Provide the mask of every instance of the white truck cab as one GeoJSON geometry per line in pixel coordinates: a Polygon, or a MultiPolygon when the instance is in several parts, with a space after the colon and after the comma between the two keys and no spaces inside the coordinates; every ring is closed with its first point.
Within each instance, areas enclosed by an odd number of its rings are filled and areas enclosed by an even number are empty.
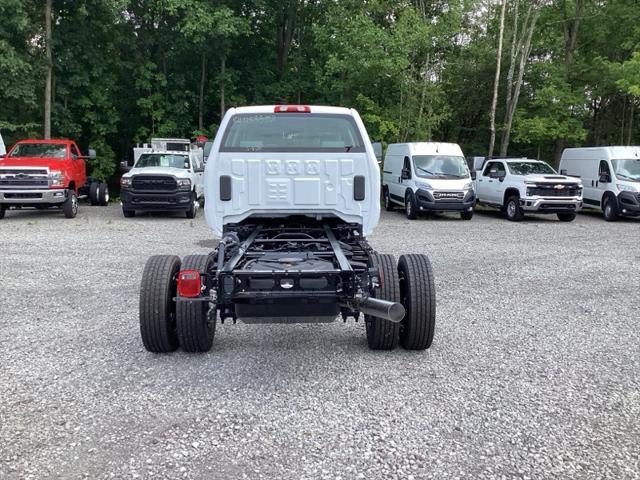
{"type": "Polygon", "coordinates": [[[124,217],[133,217],[137,211],[181,211],[186,213],[187,218],[194,218],[204,196],[204,167],[203,150],[186,139],[153,138],[150,146],[134,147],[134,166],[121,177],[121,197],[124,217]]]}
{"type": "Polygon", "coordinates": [[[472,219],[475,197],[471,176],[461,149],[456,143],[415,142],[390,144],[387,149],[383,169],[383,197],[386,210],[391,211],[397,206],[404,207],[408,219],[415,219],[420,213],[433,212],[458,212],[464,220],[472,219]]]}
{"type": "Polygon", "coordinates": [[[600,209],[606,221],[614,221],[619,215],[635,217],[640,216],[640,146],[604,146],[606,147],[570,148],[564,150],[560,162],[560,172],[575,177],[581,178],[584,188],[583,200],[585,207],[600,209]]]}
{"type": "Polygon", "coordinates": [[[361,119],[356,110],[340,107],[304,106],[301,112],[278,106],[253,106],[229,109],[223,118],[208,159],[205,172],[206,218],[211,229],[220,237],[226,224],[241,222],[249,217],[283,217],[299,214],[317,218],[336,217],[346,222],[362,224],[364,235],[371,233],[379,221],[380,210],[379,199],[379,169],[373,149],[361,119]]]}
{"type": "Polygon", "coordinates": [[[520,221],[526,212],[557,215],[560,221],[573,221],[582,206],[582,184],[579,179],[557,174],[555,170],[544,161],[522,158],[494,158],[474,157],[474,169],[473,176],[478,204],[499,208],[504,212],[510,221],[520,221]]]}

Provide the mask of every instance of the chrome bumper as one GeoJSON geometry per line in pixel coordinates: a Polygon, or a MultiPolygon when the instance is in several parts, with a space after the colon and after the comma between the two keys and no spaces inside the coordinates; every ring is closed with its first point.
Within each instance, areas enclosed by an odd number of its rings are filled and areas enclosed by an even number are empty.
{"type": "Polygon", "coordinates": [[[5,190],[0,190],[0,204],[19,205],[25,205],[58,204],[63,203],[66,199],[66,189],[7,189],[5,190]]]}
{"type": "Polygon", "coordinates": [[[525,211],[543,212],[546,211],[553,213],[560,211],[572,211],[577,212],[581,210],[583,205],[582,198],[570,197],[563,198],[561,197],[555,197],[551,198],[547,197],[527,197],[520,200],[521,208],[525,211]]]}

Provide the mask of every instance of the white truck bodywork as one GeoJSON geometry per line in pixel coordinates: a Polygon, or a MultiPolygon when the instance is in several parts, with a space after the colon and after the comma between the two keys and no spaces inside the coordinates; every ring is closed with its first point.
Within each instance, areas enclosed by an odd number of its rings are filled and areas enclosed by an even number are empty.
{"type": "Polygon", "coordinates": [[[1,133],[0,135],[0,156],[2,155],[6,155],[6,149],[1,133]]]}
{"type": "MultiPolygon", "coordinates": [[[[241,222],[250,217],[283,217],[295,215],[304,215],[320,219],[324,217],[337,217],[346,222],[360,224],[365,235],[371,233],[379,221],[380,173],[375,154],[364,125],[355,110],[337,107],[315,106],[306,107],[308,111],[296,113],[287,112],[277,113],[278,106],[255,106],[229,109],[225,115],[215,138],[205,169],[205,212],[208,224],[217,236],[222,236],[225,225],[241,222]],[[252,115],[262,118],[268,117],[278,121],[277,115],[287,114],[299,116],[301,122],[314,115],[334,116],[354,122],[357,132],[361,136],[362,146],[361,151],[353,152],[347,147],[336,148],[340,144],[327,137],[325,144],[326,148],[315,151],[264,151],[258,146],[245,151],[220,151],[225,135],[232,121],[251,120],[252,115]],[[354,184],[361,181],[364,192],[363,198],[358,201],[354,184]],[[224,180],[230,187],[230,198],[223,201],[224,193],[220,189],[224,180]]],[[[283,137],[296,135],[296,131],[282,132],[283,137]]]]}

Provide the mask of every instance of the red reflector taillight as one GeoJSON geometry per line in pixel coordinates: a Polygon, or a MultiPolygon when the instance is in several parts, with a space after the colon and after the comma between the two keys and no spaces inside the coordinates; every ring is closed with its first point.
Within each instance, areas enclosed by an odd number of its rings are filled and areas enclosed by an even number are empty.
{"type": "Polygon", "coordinates": [[[277,105],[274,109],[274,113],[309,113],[312,111],[308,105],[277,105]]]}
{"type": "Polygon", "coordinates": [[[184,270],[179,272],[178,278],[177,289],[179,297],[189,297],[191,298],[200,296],[201,290],[201,277],[199,271],[195,270],[184,270]]]}

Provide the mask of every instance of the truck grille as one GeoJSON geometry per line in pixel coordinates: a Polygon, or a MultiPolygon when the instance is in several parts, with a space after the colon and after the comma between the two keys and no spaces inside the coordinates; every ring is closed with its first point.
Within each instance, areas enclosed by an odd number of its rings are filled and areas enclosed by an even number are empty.
{"type": "Polygon", "coordinates": [[[570,197],[579,196],[581,193],[581,189],[579,186],[572,184],[557,184],[541,185],[539,184],[534,187],[529,187],[528,190],[529,195],[533,196],[552,197],[570,197]]]}
{"type": "Polygon", "coordinates": [[[465,193],[466,192],[433,192],[434,200],[462,201],[464,197],[465,193]]]}
{"type": "Polygon", "coordinates": [[[0,170],[0,188],[11,188],[28,189],[33,188],[40,189],[49,187],[49,181],[46,169],[9,169],[5,168],[0,170]]]}
{"type": "Polygon", "coordinates": [[[139,175],[133,177],[132,184],[133,189],[144,191],[166,191],[168,192],[177,190],[177,183],[174,177],[166,176],[147,176],[139,175]]]}

